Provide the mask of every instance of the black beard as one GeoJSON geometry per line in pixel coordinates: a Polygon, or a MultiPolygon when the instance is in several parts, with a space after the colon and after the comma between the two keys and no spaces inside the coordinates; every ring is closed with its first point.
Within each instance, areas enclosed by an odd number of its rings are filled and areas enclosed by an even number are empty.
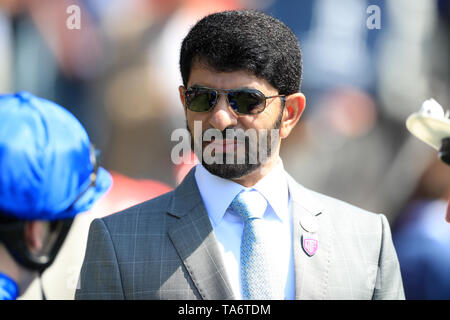
{"type": "MultiPolygon", "coordinates": [[[[260,149],[256,150],[257,157],[258,161],[250,161],[250,149],[248,136],[246,137],[245,146],[245,160],[243,164],[233,163],[229,164],[226,160],[226,155],[224,152],[223,156],[222,163],[215,163],[209,164],[204,161],[204,157],[201,155],[196,155],[198,159],[201,159],[201,162],[205,169],[212,174],[225,179],[237,179],[251,173],[260,168],[262,164],[260,160],[260,149]]],[[[267,134],[267,159],[272,156],[272,151],[276,146],[277,141],[272,142],[271,135],[267,134]]],[[[191,150],[201,150],[202,154],[204,151],[204,147],[199,148],[195,148],[195,142],[191,131],[186,121],[186,125],[191,137],[191,150]]],[[[282,111],[271,129],[280,129],[282,118],[284,107],[282,111]]],[[[221,132],[223,139],[226,139],[226,130],[233,130],[233,128],[226,128],[221,132]]],[[[258,137],[258,146],[259,144],[259,135],[258,137]]]]}
{"type": "MultiPolygon", "coordinates": [[[[204,157],[202,157],[202,165],[212,174],[220,177],[226,179],[236,179],[244,176],[256,170],[263,164],[259,161],[256,160],[259,159],[259,150],[254,151],[250,152],[249,140],[246,136],[245,145],[245,158],[244,163],[237,163],[236,157],[232,163],[227,163],[226,155],[224,152],[221,163],[213,163],[209,164],[204,161],[204,157]],[[258,159],[251,159],[254,161],[250,161],[250,153],[257,154],[258,159]]],[[[271,145],[268,148],[268,158],[271,154],[271,145]]],[[[270,142],[270,135],[268,139],[270,142]]],[[[225,137],[225,134],[222,135],[225,137]]]]}

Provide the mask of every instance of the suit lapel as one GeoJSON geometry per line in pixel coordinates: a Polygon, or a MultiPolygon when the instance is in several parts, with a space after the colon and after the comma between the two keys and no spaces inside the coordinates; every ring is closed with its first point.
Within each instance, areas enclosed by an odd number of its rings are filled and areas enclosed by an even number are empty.
{"type": "MultiPolygon", "coordinates": [[[[181,184],[176,189],[168,210],[169,214],[178,218],[167,233],[203,299],[220,300],[235,299],[227,277],[224,265],[210,221],[199,192],[194,175],[195,167],[189,173],[181,184]]],[[[296,299],[326,299],[329,271],[331,258],[332,232],[333,228],[327,216],[328,212],[319,206],[312,192],[297,184],[288,174],[287,176],[292,205],[293,225],[293,240],[296,299]],[[302,248],[302,236],[314,229],[314,223],[317,227],[315,231],[318,238],[318,248],[316,253],[310,257],[302,248]]]]}
{"type": "Polygon", "coordinates": [[[194,177],[195,167],[188,174],[181,184],[176,188],[168,213],[178,218],[178,219],[171,227],[168,232],[170,238],[199,292],[203,299],[219,300],[234,299],[233,295],[218,246],[210,221],[202,200],[194,177]]]}
{"type": "Polygon", "coordinates": [[[289,192],[291,197],[293,221],[293,240],[296,300],[308,299],[309,300],[325,299],[327,294],[329,270],[331,255],[332,233],[332,227],[327,216],[327,211],[320,207],[311,192],[299,185],[288,175],[289,192]],[[302,244],[302,236],[308,237],[310,233],[317,237],[318,243],[317,251],[312,256],[308,255],[302,244]]]}

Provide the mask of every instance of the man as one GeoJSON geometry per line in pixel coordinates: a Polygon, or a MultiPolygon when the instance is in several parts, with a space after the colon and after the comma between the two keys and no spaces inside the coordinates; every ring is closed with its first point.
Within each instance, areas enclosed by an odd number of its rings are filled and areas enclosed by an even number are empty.
{"type": "Polygon", "coordinates": [[[13,94],[0,95],[0,285],[0,300],[12,300],[22,295],[36,276],[40,276],[53,262],[70,229],[75,216],[81,212],[88,211],[99,198],[107,191],[111,184],[111,178],[108,172],[99,166],[94,149],[85,130],[77,119],[65,109],[47,100],[36,97],[26,91],[13,94]]]}
{"type": "Polygon", "coordinates": [[[302,65],[298,39],[283,23],[263,13],[245,10],[216,13],[203,18],[190,30],[181,47],[180,64],[183,83],[178,92],[186,115],[188,129],[192,134],[192,144],[202,162],[189,172],[181,184],[173,191],[120,213],[92,222],[85,258],[80,277],[80,288],[76,293],[76,299],[403,299],[404,295],[397,257],[392,242],[389,226],[384,216],[371,213],[306,189],[295,182],[284,170],[279,154],[281,141],[289,136],[305,108],[305,97],[299,92],[302,65]],[[250,132],[243,138],[234,133],[239,131],[250,132]],[[255,141],[251,133],[269,133],[277,134],[258,135],[255,141]],[[208,133],[215,137],[208,140],[208,133]]]}

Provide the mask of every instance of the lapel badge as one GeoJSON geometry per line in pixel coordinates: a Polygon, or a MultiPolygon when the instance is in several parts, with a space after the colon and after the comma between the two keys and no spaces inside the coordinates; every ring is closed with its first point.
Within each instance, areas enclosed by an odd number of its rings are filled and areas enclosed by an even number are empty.
{"type": "Polygon", "coordinates": [[[318,235],[317,233],[318,227],[315,215],[305,213],[301,216],[300,221],[300,225],[304,231],[301,237],[301,242],[302,248],[307,255],[311,257],[317,252],[318,248],[318,235]]]}
{"type": "Polygon", "coordinates": [[[301,238],[302,246],[303,249],[306,254],[311,257],[312,256],[317,252],[318,246],[318,237],[316,233],[304,232],[306,233],[303,233],[301,238]]]}

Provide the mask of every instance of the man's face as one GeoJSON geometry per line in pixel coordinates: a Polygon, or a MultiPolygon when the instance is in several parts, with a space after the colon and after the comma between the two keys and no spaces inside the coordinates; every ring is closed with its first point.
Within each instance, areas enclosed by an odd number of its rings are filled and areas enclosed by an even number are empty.
{"type": "MultiPolygon", "coordinates": [[[[268,160],[278,157],[280,140],[277,130],[281,122],[282,110],[282,100],[278,98],[267,99],[265,111],[252,115],[236,114],[229,105],[226,96],[222,94],[213,109],[207,112],[195,112],[185,109],[188,129],[191,133],[192,145],[197,144],[197,150],[202,152],[202,155],[196,154],[206,169],[213,174],[228,179],[234,179],[242,177],[265,165],[265,161],[261,161],[261,154],[267,155],[268,160]],[[226,134],[240,131],[257,134],[256,140],[247,138],[246,143],[237,139],[226,139],[226,134]],[[224,160],[220,163],[205,163],[205,157],[205,149],[211,151],[213,155],[224,160]],[[204,133],[209,129],[214,129],[222,134],[219,140],[205,139],[204,133]],[[245,148],[245,160],[238,161],[240,147],[245,148]],[[200,131],[194,129],[194,122],[201,125],[201,137],[195,134],[200,131]],[[225,158],[231,154],[232,158],[225,158]]],[[[257,77],[247,71],[217,72],[198,63],[194,63],[191,72],[187,87],[198,86],[219,89],[257,89],[267,96],[279,95],[278,91],[265,80],[257,77]]],[[[183,88],[180,87],[180,96],[184,105],[183,88]]]]}

